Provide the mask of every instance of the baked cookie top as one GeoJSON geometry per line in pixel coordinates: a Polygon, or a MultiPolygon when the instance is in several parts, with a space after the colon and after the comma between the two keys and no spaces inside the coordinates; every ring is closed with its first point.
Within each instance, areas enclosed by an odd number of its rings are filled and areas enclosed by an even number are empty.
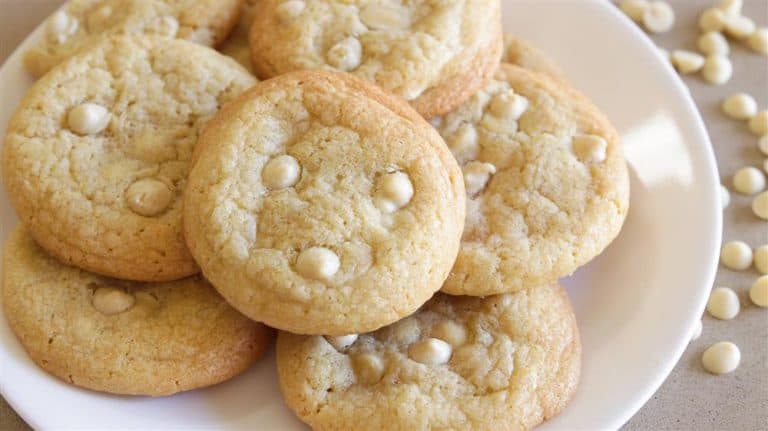
{"type": "Polygon", "coordinates": [[[251,25],[253,22],[257,9],[263,0],[244,0],[238,22],[228,38],[218,47],[219,51],[228,56],[232,57],[252,73],[253,69],[251,58],[250,48],[248,38],[251,25]]]}
{"type": "Polygon", "coordinates": [[[181,192],[186,181],[188,165],[200,126],[224,104],[255,83],[255,79],[236,62],[207,48],[181,40],[155,37],[114,37],[106,39],[73,57],[36,82],[26,95],[8,127],[3,152],[4,184],[20,218],[43,247],[63,261],[103,275],[143,281],[167,281],[194,274],[198,269],[184,243],[181,222],[181,192]]]}
{"type": "Polygon", "coordinates": [[[39,43],[25,53],[24,64],[27,70],[35,76],[40,77],[57,64],[68,58],[84,46],[97,40],[105,34],[148,34],[186,39],[203,45],[214,46],[223,41],[237,21],[242,0],[70,0],[66,5],[49,17],[44,26],[44,34],[39,43]]]}
{"type": "Polygon", "coordinates": [[[281,389],[286,403],[300,418],[314,429],[396,430],[461,429],[504,430],[528,429],[558,414],[570,400],[576,388],[580,373],[581,349],[575,318],[564,290],[556,285],[546,285],[539,288],[483,298],[459,297],[438,294],[412,316],[372,333],[342,337],[303,336],[280,332],[277,344],[277,367],[281,389]]]}
{"type": "Polygon", "coordinates": [[[449,112],[486,84],[498,66],[502,48],[499,0],[462,0],[403,2],[391,0],[357,0],[353,1],[331,0],[264,0],[257,13],[250,35],[254,69],[260,78],[268,78],[293,70],[316,69],[345,71],[370,81],[408,100],[417,111],[427,118],[449,112]]]}
{"type": "Polygon", "coordinates": [[[413,312],[440,288],[455,260],[463,226],[465,206],[463,184],[458,166],[436,131],[401,99],[349,74],[316,71],[290,73],[258,84],[222,110],[205,128],[197,147],[184,198],[185,237],[192,252],[207,278],[234,307],[254,319],[291,332],[334,335],[373,330],[413,312]]]}
{"type": "Polygon", "coordinates": [[[540,285],[569,274],[601,252],[618,234],[628,211],[629,197],[628,172],[617,133],[602,113],[582,95],[563,83],[515,66],[503,64],[494,81],[454,112],[433,121],[462,167],[467,191],[467,214],[461,249],[456,263],[443,289],[445,293],[478,296],[517,291],[527,286],[540,285]]]}
{"type": "Polygon", "coordinates": [[[504,37],[504,52],[502,58],[502,62],[516,65],[532,71],[541,73],[563,82],[567,82],[565,75],[556,63],[543,52],[536,47],[524,40],[505,34],[504,37]]]}
{"type": "Polygon", "coordinates": [[[226,380],[242,372],[256,360],[271,342],[271,330],[246,318],[232,308],[200,276],[168,283],[134,283],[105,278],[60,263],[37,246],[25,229],[16,228],[5,247],[2,288],[4,312],[10,326],[32,359],[42,368],[64,381],[94,390],[123,394],[161,396],[210,385],[226,380]]]}

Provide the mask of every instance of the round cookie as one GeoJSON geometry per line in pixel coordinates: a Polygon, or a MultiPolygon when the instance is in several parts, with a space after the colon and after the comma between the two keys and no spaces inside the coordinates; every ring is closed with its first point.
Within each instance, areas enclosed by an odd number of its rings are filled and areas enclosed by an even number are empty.
{"type": "Polygon", "coordinates": [[[291,332],[335,335],[373,330],[412,313],[440,288],[455,260],[463,227],[465,204],[461,171],[437,132],[401,99],[351,75],[333,72],[312,71],[291,73],[262,82],[228,105],[205,128],[197,146],[184,197],[184,224],[186,241],[206,277],[233,306],[253,319],[291,332]]]}
{"type": "Polygon", "coordinates": [[[560,286],[553,284],[514,293],[480,298],[437,295],[412,316],[372,333],[344,337],[303,336],[280,332],[277,343],[277,368],[281,389],[286,403],[300,418],[315,430],[353,429],[358,430],[474,429],[495,430],[529,429],[557,415],[566,406],[576,389],[580,372],[581,348],[577,326],[567,295],[560,286]]]}
{"type": "Polygon", "coordinates": [[[271,329],[248,319],[233,309],[200,276],[168,283],[140,284],[105,278],[60,263],[37,246],[24,228],[16,228],[5,247],[2,296],[5,315],[11,328],[34,362],[53,375],[75,385],[95,390],[120,394],[162,396],[219,383],[240,373],[256,361],[272,340],[271,329]]]}
{"type": "Polygon", "coordinates": [[[3,152],[3,175],[8,194],[20,218],[41,246],[64,262],[107,276],[144,281],[167,281],[191,275],[199,271],[185,245],[182,233],[181,191],[186,181],[189,161],[201,125],[224,104],[255,83],[255,79],[234,61],[207,48],[181,40],[146,36],[108,38],[73,57],[36,82],[26,95],[8,127],[3,152]]]}
{"type": "Polygon", "coordinates": [[[563,83],[513,65],[502,64],[495,80],[457,110],[433,122],[448,144],[463,170],[468,197],[466,223],[459,257],[442,291],[450,294],[480,296],[517,291],[527,286],[540,285],[570,274],[600,253],[618,235],[628,211],[629,199],[628,172],[617,133],[602,113],[582,95],[563,83]]]}
{"type": "Polygon", "coordinates": [[[348,72],[372,82],[404,98],[425,118],[446,113],[457,107],[488,82],[498,66],[503,44],[500,19],[500,2],[496,0],[453,0],[438,2],[407,2],[372,0],[341,1],[329,0],[264,0],[256,15],[250,38],[254,69],[260,78],[269,78],[286,72],[307,69],[335,70],[348,72]]]}
{"type": "Polygon", "coordinates": [[[567,82],[565,75],[556,63],[543,52],[529,43],[521,39],[505,34],[504,37],[504,50],[502,58],[502,62],[516,65],[532,71],[545,74],[555,79],[563,82],[567,82]]]}
{"type": "Polygon", "coordinates": [[[36,77],[41,76],[53,67],[71,56],[80,49],[97,40],[106,34],[149,34],[180,38],[209,46],[215,46],[223,41],[237,21],[242,0],[70,0],[67,4],[48,18],[44,25],[43,37],[35,46],[25,53],[24,62],[25,68],[36,77]]]}
{"type": "Polygon", "coordinates": [[[225,40],[219,48],[219,51],[228,56],[233,58],[247,69],[252,72],[252,64],[248,37],[251,25],[258,7],[263,0],[245,0],[243,4],[238,22],[227,40],[225,40]]]}

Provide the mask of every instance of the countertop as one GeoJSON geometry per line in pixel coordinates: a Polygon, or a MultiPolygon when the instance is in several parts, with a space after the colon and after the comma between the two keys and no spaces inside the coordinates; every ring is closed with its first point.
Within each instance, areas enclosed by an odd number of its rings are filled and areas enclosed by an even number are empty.
{"type": "MultiPolygon", "coordinates": [[[[679,362],[664,384],[645,406],[624,426],[625,430],[749,430],[768,429],[768,312],[751,304],[746,292],[759,274],[754,269],[738,272],[720,268],[715,285],[732,287],[741,298],[742,312],[732,321],[720,321],[704,314],[702,336],[691,343],[679,362]],[[741,366],[729,375],[716,376],[706,373],[700,363],[701,353],[713,342],[730,340],[738,345],[742,354],[741,366]]],[[[704,83],[698,75],[684,77],[707,125],[718,161],[723,184],[730,188],[732,174],[744,165],[762,166],[764,158],[757,149],[757,138],[749,132],[745,124],[727,118],[720,111],[719,106],[723,98],[737,91],[747,92],[755,97],[761,109],[768,107],[768,60],[751,52],[739,44],[731,43],[731,59],[734,64],[734,77],[724,86],[712,86],[704,83]]],[[[4,61],[29,32],[63,1],[59,0],[0,0],[0,63],[4,61]]],[[[768,224],[752,215],[750,207],[751,199],[731,192],[731,204],[724,212],[724,240],[742,240],[755,247],[768,242],[768,224]]],[[[699,11],[715,2],[710,0],[670,0],[677,18],[673,32],[652,37],[658,45],[668,49],[695,49],[698,30],[696,23],[699,11]]],[[[0,398],[0,430],[26,430],[30,429],[4,401],[0,398]]],[[[768,25],[768,3],[764,0],[745,0],[744,13],[762,26],[768,25]]]]}

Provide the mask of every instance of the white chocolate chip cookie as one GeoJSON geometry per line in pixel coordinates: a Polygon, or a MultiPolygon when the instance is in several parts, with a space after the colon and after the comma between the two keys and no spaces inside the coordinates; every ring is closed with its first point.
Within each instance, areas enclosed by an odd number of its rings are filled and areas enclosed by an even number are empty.
{"type": "Polygon", "coordinates": [[[404,321],[410,337],[396,336],[403,331],[400,322],[371,333],[361,334],[341,349],[322,336],[304,336],[280,332],[277,344],[277,368],[284,399],[299,418],[316,430],[348,429],[353,430],[514,430],[529,429],[559,414],[571,399],[580,377],[581,349],[578,331],[568,298],[562,288],[554,284],[507,294],[482,298],[458,297],[438,294],[418,311],[404,321]]]}
{"type": "Polygon", "coordinates": [[[526,41],[512,36],[508,34],[504,34],[504,51],[501,62],[513,64],[532,71],[542,73],[550,76],[551,78],[565,82],[567,81],[564,74],[556,63],[540,50],[526,41]]]}
{"type": "Polygon", "coordinates": [[[225,39],[237,21],[242,0],[71,0],[47,20],[43,37],[35,46],[25,53],[24,62],[26,69],[36,77],[40,77],[53,67],[65,60],[82,48],[97,41],[105,35],[123,34],[138,35],[145,34],[185,39],[197,43],[209,46],[217,45],[225,39]]]}
{"type": "Polygon", "coordinates": [[[232,305],[253,319],[295,333],[346,335],[373,330],[411,314],[441,287],[457,255],[464,220],[465,194],[460,169],[436,131],[405,102],[352,75],[335,72],[308,71],[290,73],[258,84],[224,108],[204,129],[196,149],[184,198],[185,239],[204,274],[232,305]]]}
{"type": "Polygon", "coordinates": [[[250,33],[251,54],[256,75],[265,79],[295,70],[335,70],[348,72],[372,82],[408,100],[417,111],[427,118],[451,111],[485,85],[498,67],[502,46],[499,0],[452,0],[437,2],[404,2],[392,0],[262,0],[250,33]]]}
{"type": "Polygon", "coordinates": [[[254,19],[255,15],[263,0],[244,0],[238,22],[228,38],[218,47],[219,51],[228,56],[232,57],[247,69],[252,72],[252,65],[249,42],[249,32],[254,19]]]}
{"type": "Polygon", "coordinates": [[[42,246],[62,261],[106,276],[143,281],[167,281],[195,274],[198,269],[184,242],[181,221],[181,192],[186,181],[188,165],[200,126],[224,104],[255,83],[255,79],[232,60],[204,47],[180,40],[147,36],[131,38],[115,36],[104,40],[68,60],[36,83],[25,97],[8,127],[2,157],[4,183],[19,217],[42,246]]]}
{"type": "Polygon", "coordinates": [[[617,133],[600,112],[583,96],[563,83],[513,65],[503,64],[495,80],[458,109],[440,119],[438,129],[463,168],[468,196],[466,223],[459,257],[443,289],[445,293],[479,296],[516,291],[526,286],[539,285],[570,274],[600,253],[618,235],[628,210],[629,198],[628,174],[617,133]],[[474,132],[468,137],[466,130],[469,126],[474,132]]]}
{"type": "Polygon", "coordinates": [[[165,283],[132,283],[98,276],[60,263],[37,246],[24,228],[16,228],[5,247],[2,287],[4,312],[10,326],[33,361],[46,371],[68,383],[95,390],[120,394],[162,396],[215,384],[239,374],[256,361],[271,342],[272,330],[247,318],[230,307],[201,276],[165,283]]]}

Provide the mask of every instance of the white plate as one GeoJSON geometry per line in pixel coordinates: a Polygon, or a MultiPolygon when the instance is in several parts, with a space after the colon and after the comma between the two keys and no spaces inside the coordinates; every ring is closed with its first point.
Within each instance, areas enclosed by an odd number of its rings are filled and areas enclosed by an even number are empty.
{"type": "MultiPolygon", "coordinates": [[[[546,425],[544,429],[616,429],[629,419],[656,390],[678,360],[688,342],[693,324],[700,317],[716,269],[721,227],[719,184],[714,158],[702,121],[687,91],[670,66],[657,55],[651,42],[609,3],[567,0],[505,1],[504,29],[535,43],[557,60],[575,85],[593,99],[622,133],[631,171],[632,205],[622,233],[603,255],[565,281],[574,302],[583,340],[583,372],[578,394],[564,413],[546,425]]],[[[277,388],[273,353],[244,375],[221,385],[163,399],[112,396],[75,388],[48,376],[30,361],[2,318],[0,323],[0,392],[22,417],[37,429],[72,429],[303,429],[283,404],[277,388]]],[[[30,80],[21,67],[21,51],[42,33],[39,27],[0,70],[0,136],[30,80]]],[[[0,239],[5,240],[16,221],[4,191],[0,197],[0,239]]]]}

